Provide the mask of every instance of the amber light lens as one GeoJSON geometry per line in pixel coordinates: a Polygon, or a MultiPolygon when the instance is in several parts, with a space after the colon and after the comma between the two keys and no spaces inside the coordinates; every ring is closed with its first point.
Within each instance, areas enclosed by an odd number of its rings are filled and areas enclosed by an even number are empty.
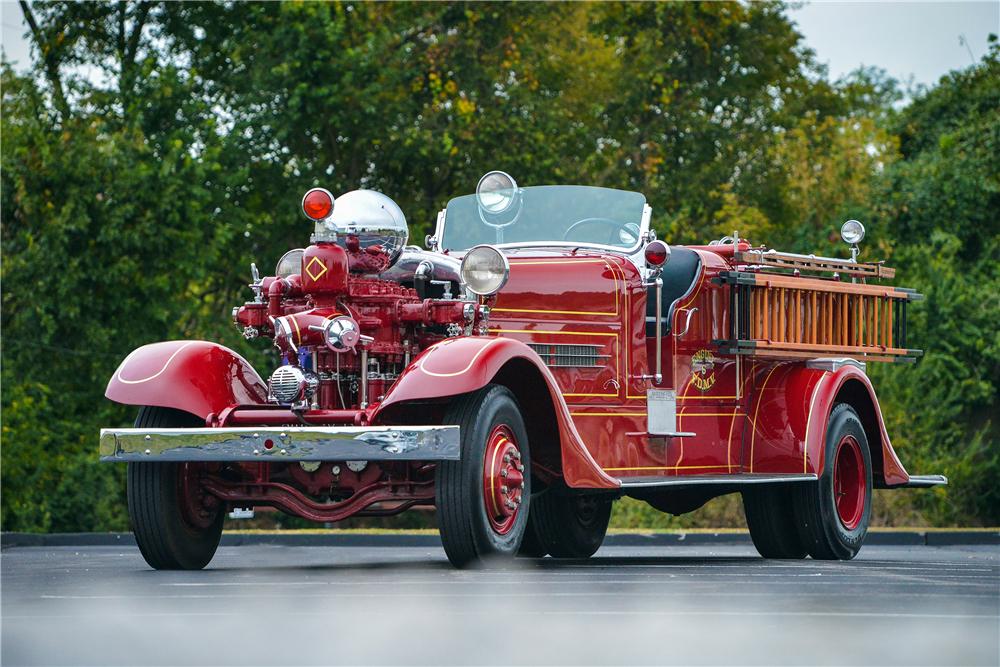
{"type": "Polygon", "coordinates": [[[666,263],[669,257],[670,253],[669,247],[661,241],[653,241],[646,246],[644,254],[646,262],[650,266],[658,267],[666,263]]]}
{"type": "Polygon", "coordinates": [[[324,189],[320,188],[314,188],[306,193],[302,201],[302,207],[304,212],[307,217],[313,220],[322,220],[330,216],[333,210],[334,202],[332,195],[324,189]]]}

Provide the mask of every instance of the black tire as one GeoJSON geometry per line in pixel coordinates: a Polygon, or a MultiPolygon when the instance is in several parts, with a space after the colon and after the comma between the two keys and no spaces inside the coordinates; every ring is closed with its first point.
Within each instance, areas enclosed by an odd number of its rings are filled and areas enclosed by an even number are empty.
{"type": "Polygon", "coordinates": [[[808,554],[800,539],[793,507],[794,498],[793,489],[783,485],[743,490],[742,495],[747,524],[755,547],[762,557],[776,559],[802,559],[808,554]]]}
{"type": "Polygon", "coordinates": [[[498,558],[512,558],[520,547],[527,523],[531,489],[530,461],[527,435],[520,409],[512,393],[501,385],[488,385],[482,389],[456,398],[449,407],[444,423],[459,425],[461,441],[461,460],[440,462],[436,469],[436,502],[439,528],[444,549],[451,563],[457,567],[465,567],[498,558]],[[495,470],[494,464],[507,471],[507,477],[488,476],[485,469],[488,464],[495,470]],[[491,478],[499,485],[501,480],[517,480],[496,487],[496,493],[488,498],[487,486],[491,478]],[[516,505],[505,518],[501,513],[509,511],[496,502],[500,496],[516,505]],[[513,452],[508,443],[518,452],[519,459],[500,455],[500,451],[513,452]],[[487,448],[493,452],[490,462],[486,461],[487,448]],[[498,438],[506,442],[500,446],[498,438]]]}
{"type": "MultiPolygon", "coordinates": [[[[521,544],[516,555],[527,558],[544,558],[548,553],[539,535],[535,526],[535,522],[533,522],[530,515],[525,530],[521,544]]],[[[532,500],[532,512],[534,512],[539,496],[536,495],[532,500]]]]}
{"type": "MultiPolygon", "coordinates": [[[[128,510],[134,536],[141,553],[148,564],[157,570],[194,570],[204,568],[212,559],[220,542],[226,507],[220,502],[212,509],[206,508],[196,524],[188,520],[181,494],[181,475],[194,473],[189,467],[197,464],[151,462],[129,462],[127,472],[127,488],[128,510]]],[[[203,422],[189,413],[162,407],[141,407],[135,423],[136,428],[165,427],[171,428],[204,426],[203,422]]]]}
{"type": "Polygon", "coordinates": [[[589,558],[600,548],[605,537],[612,509],[612,499],[600,495],[577,493],[561,493],[552,490],[532,500],[529,522],[540,543],[553,558],[589,558]]]}
{"type": "Polygon", "coordinates": [[[801,542],[814,559],[831,560],[849,560],[855,557],[862,546],[870,522],[872,498],[872,465],[867,438],[857,413],[849,404],[840,403],[833,408],[827,426],[823,472],[817,482],[796,485],[794,509],[801,542]],[[857,485],[843,483],[848,479],[857,479],[857,485]],[[846,514],[852,518],[847,521],[842,517],[846,514]],[[842,499],[848,500],[838,508],[842,499]]]}

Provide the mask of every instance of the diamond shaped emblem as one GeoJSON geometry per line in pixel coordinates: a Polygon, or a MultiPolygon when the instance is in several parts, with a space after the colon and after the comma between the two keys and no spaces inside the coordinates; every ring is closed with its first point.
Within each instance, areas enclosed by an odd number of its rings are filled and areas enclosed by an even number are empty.
{"type": "Polygon", "coordinates": [[[306,272],[313,282],[318,281],[328,270],[324,262],[314,255],[307,265],[305,269],[306,272]]]}

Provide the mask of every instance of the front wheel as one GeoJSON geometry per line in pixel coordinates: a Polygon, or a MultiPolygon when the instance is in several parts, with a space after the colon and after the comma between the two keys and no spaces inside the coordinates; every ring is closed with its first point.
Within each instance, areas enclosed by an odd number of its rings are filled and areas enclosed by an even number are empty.
{"type": "MultiPolygon", "coordinates": [[[[201,465],[191,463],[129,462],[127,472],[128,511],[136,542],[146,562],[156,570],[192,570],[204,568],[212,559],[220,542],[225,512],[224,504],[214,497],[205,495],[200,486],[201,465]]],[[[135,423],[135,427],[188,427],[203,426],[202,422],[188,413],[161,407],[142,407],[135,423]]]]}
{"type": "Polygon", "coordinates": [[[801,542],[814,559],[833,560],[848,560],[854,558],[862,546],[870,521],[872,497],[872,464],[867,438],[857,413],[850,405],[842,403],[835,406],[829,418],[825,443],[825,461],[823,471],[817,483],[797,485],[794,509],[801,542]]]}
{"type": "Polygon", "coordinates": [[[513,395],[506,387],[489,385],[481,390],[456,398],[447,412],[445,423],[460,426],[461,460],[440,462],[436,469],[436,502],[441,539],[448,558],[457,567],[472,565],[497,557],[514,557],[521,543],[527,522],[530,497],[530,457],[527,435],[520,409],[513,395]]]}

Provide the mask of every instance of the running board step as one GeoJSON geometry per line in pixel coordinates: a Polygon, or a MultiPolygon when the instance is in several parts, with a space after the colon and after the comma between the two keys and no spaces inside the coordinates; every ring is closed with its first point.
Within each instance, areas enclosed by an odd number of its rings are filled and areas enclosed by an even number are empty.
{"type": "Polygon", "coordinates": [[[894,488],[926,488],[941,485],[948,485],[947,477],[943,475],[910,475],[908,482],[898,487],[891,487],[894,488]]]}
{"type": "Polygon", "coordinates": [[[818,477],[814,474],[772,474],[764,473],[760,474],[691,475],[667,477],[638,477],[620,478],[621,488],[625,489],[644,488],[673,488],[712,485],[730,485],[736,487],[747,485],[764,484],[770,484],[817,481],[818,477]]]}

